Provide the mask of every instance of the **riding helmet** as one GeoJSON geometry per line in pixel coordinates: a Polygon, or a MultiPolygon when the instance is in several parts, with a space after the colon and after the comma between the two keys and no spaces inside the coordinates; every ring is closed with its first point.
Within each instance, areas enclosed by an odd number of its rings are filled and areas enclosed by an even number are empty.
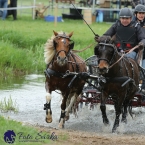
{"type": "Polygon", "coordinates": [[[124,8],[122,8],[119,13],[119,17],[122,18],[123,17],[124,18],[128,18],[133,16],[133,13],[131,9],[126,7],[124,8]]]}
{"type": "Polygon", "coordinates": [[[145,6],[141,4],[139,4],[135,7],[135,11],[134,12],[136,13],[141,12],[145,12],[145,6]]]}

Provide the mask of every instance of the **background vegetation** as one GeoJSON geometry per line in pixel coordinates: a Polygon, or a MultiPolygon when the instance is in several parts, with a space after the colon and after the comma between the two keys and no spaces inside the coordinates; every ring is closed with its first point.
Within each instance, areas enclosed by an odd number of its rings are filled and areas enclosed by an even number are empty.
{"type": "MultiPolygon", "coordinates": [[[[33,73],[43,73],[45,68],[44,57],[43,58],[44,44],[46,43],[47,39],[51,37],[53,34],[53,30],[58,31],[71,32],[72,30],[75,34],[71,37],[73,41],[74,39],[75,45],[74,49],[80,50],[95,42],[94,39],[94,35],[89,28],[84,22],[83,20],[72,20],[64,19],[64,22],[60,22],[56,23],[52,22],[47,22],[43,19],[39,18],[34,20],[32,19],[32,15],[31,13],[27,13],[27,14],[22,11],[20,16],[20,10],[18,10],[18,20],[14,21],[13,20],[12,16],[10,16],[4,21],[0,21],[0,56],[0,73],[3,79],[4,78],[16,76],[33,73]]],[[[93,24],[89,26],[92,28],[95,33],[101,35],[107,30],[110,25],[111,24],[101,23],[93,23],[93,24]]],[[[85,59],[90,56],[93,55],[93,47],[81,53],[78,54],[85,59]]],[[[25,1],[26,5],[31,5],[30,1],[25,1]]],[[[41,1],[46,3],[46,0],[41,1]]],[[[21,1],[20,0],[18,4],[19,6],[21,1]]],[[[24,1],[22,1],[22,2],[24,6],[24,1]]],[[[58,14],[60,11],[62,10],[58,10],[58,14]]]]}

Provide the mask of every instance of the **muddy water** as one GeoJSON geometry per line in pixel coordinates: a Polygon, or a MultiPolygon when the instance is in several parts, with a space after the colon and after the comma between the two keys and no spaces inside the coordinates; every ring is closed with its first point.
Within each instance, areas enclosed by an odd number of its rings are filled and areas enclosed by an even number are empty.
{"type": "MultiPolygon", "coordinates": [[[[53,92],[52,97],[52,104],[53,122],[49,124],[45,123],[45,111],[43,110],[43,106],[45,102],[45,95],[44,76],[42,75],[28,75],[22,78],[18,78],[10,83],[6,82],[0,85],[0,100],[1,102],[4,98],[8,99],[11,95],[12,100],[16,103],[16,107],[18,108],[18,113],[9,112],[7,113],[0,112],[0,114],[11,119],[12,119],[25,123],[35,124],[42,125],[44,126],[57,128],[60,114],[60,110],[61,98],[60,94],[53,92]]],[[[82,109],[80,108],[78,112],[76,118],[72,113],[70,116],[70,120],[68,120],[65,124],[65,129],[70,129],[84,131],[101,133],[110,134],[112,128],[115,115],[114,110],[115,109],[111,106],[107,105],[107,111],[108,117],[110,121],[110,126],[104,126],[102,122],[101,112],[100,111],[99,106],[98,104],[94,110],[91,110],[86,106],[84,104],[82,109]]],[[[133,110],[134,114],[134,118],[132,119],[129,114],[127,118],[128,119],[128,123],[126,124],[120,123],[120,127],[118,128],[118,132],[122,134],[145,134],[145,109],[142,107],[138,108],[134,108],[133,110]]]]}

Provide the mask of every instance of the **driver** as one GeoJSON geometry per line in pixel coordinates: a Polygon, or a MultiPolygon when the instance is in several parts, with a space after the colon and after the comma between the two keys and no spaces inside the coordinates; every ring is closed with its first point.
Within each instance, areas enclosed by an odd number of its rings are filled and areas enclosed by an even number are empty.
{"type": "MultiPolygon", "coordinates": [[[[135,7],[135,11],[134,12],[136,21],[138,22],[143,29],[143,30],[145,34],[145,6],[141,4],[139,4],[135,7]]],[[[145,70],[145,51],[144,49],[143,56],[142,66],[145,70]]],[[[143,93],[145,93],[145,81],[144,79],[141,87],[143,93]]]]}
{"type": "MultiPolygon", "coordinates": [[[[110,36],[112,38],[114,35],[115,37],[115,41],[114,39],[117,49],[118,47],[118,51],[122,52],[123,51],[127,51],[134,47],[135,46],[139,44],[141,49],[143,49],[145,45],[145,36],[143,30],[142,32],[142,28],[137,22],[133,21],[132,20],[133,14],[131,10],[132,9],[126,8],[122,8],[120,11],[119,16],[119,20],[116,21],[101,37],[96,36],[95,39],[98,43],[100,40],[102,41],[106,39],[106,36],[110,36]]],[[[131,52],[132,53],[127,54],[127,57],[131,57],[131,58],[135,59],[137,54],[137,48],[136,50],[131,52]]]]}

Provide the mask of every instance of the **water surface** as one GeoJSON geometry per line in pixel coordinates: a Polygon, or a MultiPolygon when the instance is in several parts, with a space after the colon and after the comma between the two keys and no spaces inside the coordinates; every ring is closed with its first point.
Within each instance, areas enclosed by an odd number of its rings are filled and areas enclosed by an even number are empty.
{"type": "MultiPolygon", "coordinates": [[[[60,108],[61,102],[61,96],[55,92],[52,93],[52,110],[53,122],[49,124],[45,122],[45,112],[43,109],[43,107],[45,103],[45,85],[44,83],[45,79],[43,75],[37,75],[33,74],[31,75],[27,75],[21,78],[17,78],[14,80],[9,81],[12,83],[6,82],[5,83],[0,85],[1,86],[0,91],[0,100],[1,102],[4,98],[8,98],[7,99],[11,96],[12,100],[15,101],[18,107],[18,113],[9,112],[7,113],[0,112],[0,114],[11,119],[12,119],[25,123],[35,124],[42,125],[44,126],[57,128],[61,110],[60,108]]],[[[82,110],[81,107],[77,113],[77,117],[74,116],[76,115],[71,114],[70,116],[70,120],[68,120],[65,124],[65,129],[70,129],[84,131],[101,133],[106,134],[111,134],[111,130],[113,125],[115,115],[114,108],[113,106],[109,105],[107,105],[107,114],[110,121],[110,126],[105,127],[102,122],[102,118],[100,109],[99,108],[99,103],[96,108],[93,110],[88,109],[90,108],[83,105],[83,106],[82,110]]],[[[120,123],[120,127],[118,129],[119,133],[124,134],[145,134],[145,108],[143,107],[133,108],[134,115],[134,119],[132,119],[129,114],[127,118],[128,119],[128,123],[126,124],[120,123]]]]}

